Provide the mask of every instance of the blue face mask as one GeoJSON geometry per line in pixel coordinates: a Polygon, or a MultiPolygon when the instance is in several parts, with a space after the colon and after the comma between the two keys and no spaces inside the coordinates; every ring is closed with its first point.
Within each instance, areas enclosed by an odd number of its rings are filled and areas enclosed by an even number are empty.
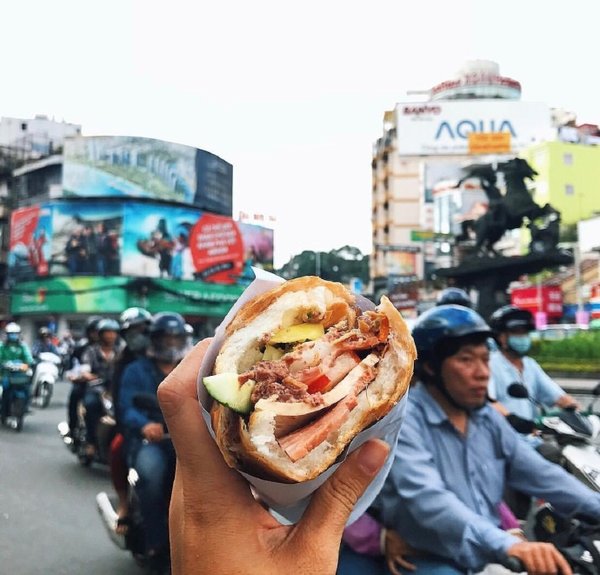
{"type": "Polygon", "coordinates": [[[517,354],[521,356],[525,355],[530,349],[532,343],[530,335],[509,335],[507,342],[508,347],[517,354]]]}

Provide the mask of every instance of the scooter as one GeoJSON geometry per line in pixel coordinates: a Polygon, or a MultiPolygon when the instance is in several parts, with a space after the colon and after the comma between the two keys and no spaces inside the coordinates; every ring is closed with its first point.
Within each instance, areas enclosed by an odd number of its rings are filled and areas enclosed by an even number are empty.
{"type": "MultiPolygon", "coordinates": [[[[140,566],[147,567],[148,559],[145,554],[145,546],[144,525],[136,489],[136,485],[139,480],[139,475],[133,466],[128,473],[129,492],[128,497],[128,515],[130,519],[126,536],[122,536],[116,533],[118,517],[116,504],[106,492],[99,492],[96,497],[97,508],[105,527],[112,542],[121,549],[129,551],[140,566]]],[[[165,434],[162,441],[171,441],[156,396],[149,394],[138,394],[133,399],[134,405],[139,409],[146,412],[150,420],[164,424],[165,434]]]]}
{"type": "Polygon", "coordinates": [[[549,445],[555,445],[560,455],[558,462],[587,486],[595,491],[600,492],[600,417],[594,411],[594,405],[600,396],[600,383],[593,391],[595,399],[587,410],[580,412],[570,409],[548,411],[530,398],[527,388],[519,383],[512,383],[507,390],[508,394],[513,397],[532,401],[540,411],[540,416],[532,423],[532,427],[538,431],[545,442],[549,445]]]}
{"type": "MultiPolygon", "coordinates": [[[[600,575],[600,524],[597,519],[582,516],[570,517],[563,517],[556,513],[550,504],[546,503],[538,508],[533,515],[530,528],[535,541],[552,543],[568,562],[574,574],[579,575],[600,575]]],[[[511,571],[520,573],[525,571],[523,563],[517,558],[513,556],[507,556],[501,564],[511,571]]]]}
{"type": "Polygon", "coordinates": [[[8,394],[9,402],[7,414],[2,414],[1,421],[2,425],[7,425],[10,421],[14,429],[19,432],[23,429],[24,416],[28,413],[29,409],[32,372],[28,365],[19,361],[7,361],[2,366],[2,392],[4,401],[4,394],[8,394]]]}
{"type": "Polygon", "coordinates": [[[42,352],[38,355],[32,381],[32,398],[33,402],[37,407],[46,408],[49,406],[54,390],[54,386],[59,378],[59,367],[62,363],[62,359],[57,355],[51,352],[42,352]]]}
{"type": "Polygon", "coordinates": [[[98,421],[96,429],[97,442],[94,446],[96,451],[92,457],[86,450],[87,442],[87,433],[85,419],[85,406],[80,402],[77,411],[78,415],[76,428],[70,433],[68,422],[63,421],[58,424],[58,430],[66,447],[76,455],[81,465],[88,467],[93,463],[107,465],[111,443],[116,433],[116,422],[114,416],[114,406],[109,393],[104,390],[103,380],[96,379],[87,382],[87,391],[98,394],[103,410],[103,414],[98,421]]]}

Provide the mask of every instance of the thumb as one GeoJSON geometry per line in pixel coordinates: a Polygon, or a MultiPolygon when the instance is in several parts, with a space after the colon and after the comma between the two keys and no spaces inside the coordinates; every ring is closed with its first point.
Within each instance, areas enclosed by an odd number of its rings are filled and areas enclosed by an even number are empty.
{"type": "Polygon", "coordinates": [[[325,541],[332,540],[339,544],[343,530],[355,504],[382,467],[390,451],[390,446],[382,440],[374,439],[368,441],[350,455],[338,469],[315,493],[297,528],[297,536],[322,547],[325,541]]]}

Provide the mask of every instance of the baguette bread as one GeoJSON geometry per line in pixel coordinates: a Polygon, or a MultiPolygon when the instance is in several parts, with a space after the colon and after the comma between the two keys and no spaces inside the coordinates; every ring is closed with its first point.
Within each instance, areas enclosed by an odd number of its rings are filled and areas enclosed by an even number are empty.
{"type": "Polygon", "coordinates": [[[242,415],[215,401],[211,410],[212,423],[218,445],[228,465],[266,479],[288,482],[299,482],[313,479],[333,464],[340,454],[357,434],[387,414],[407,391],[412,375],[416,351],[411,335],[402,317],[385,296],[374,311],[358,309],[355,296],[342,285],[315,277],[304,277],[289,281],[255,298],[242,307],[225,330],[225,338],[214,365],[213,374],[236,373],[257,379],[250,414],[242,415]],[[263,361],[266,346],[283,330],[307,322],[323,326],[323,337],[313,341],[283,344],[282,358],[274,362],[263,361]],[[312,384],[304,385],[315,373],[326,376],[319,379],[320,391],[309,393],[312,384]]]}

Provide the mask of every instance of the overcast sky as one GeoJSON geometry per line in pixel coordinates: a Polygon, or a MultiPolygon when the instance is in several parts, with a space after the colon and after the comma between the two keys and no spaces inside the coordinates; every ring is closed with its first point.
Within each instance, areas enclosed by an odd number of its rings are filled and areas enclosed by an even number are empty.
{"type": "Polygon", "coordinates": [[[206,149],[234,164],[234,210],[276,216],[276,265],[280,265],[304,249],[329,250],[349,243],[368,253],[371,249],[371,146],[381,134],[383,111],[406,97],[406,90],[425,89],[452,76],[467,59],[491,59],[500,63],[501,73],[521,81],[524,99],[576,111],[580,122],[600,122],[600,75],[597,68],[600,4],[592,0],[505,0],[501,2],[457,0],[401,1],[274,0],[232,1],[72,0],[2,1],[0,44],[2,79],[0,83],[0,116],[26,117],[42,114],[82,125],[84,135],[137,135],[169,140],[206,149]]]}

